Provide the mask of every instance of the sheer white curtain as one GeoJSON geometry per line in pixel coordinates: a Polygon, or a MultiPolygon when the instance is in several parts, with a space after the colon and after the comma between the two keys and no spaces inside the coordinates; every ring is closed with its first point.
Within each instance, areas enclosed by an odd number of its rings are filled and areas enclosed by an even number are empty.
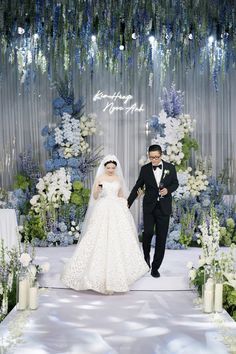
{"type": "MultiPolygon", "coordinates": [[[[93,73],[87,71],[80,74],[74,69],[74,79],[75,97],[84,96],[86,103],[86,111],[97,113],[98,120],[103,130],[103,135],[95,137],[93,141],[93,146],[104,145],[104,153],[115,153],[121,162],[128,185],[131,189],[138,177],[139,167],[138,162],[141,156],[146,153],[147,143],[145,129],[146,120],[153,114],[158,114],[160,107],[159,99],[163,86],[169,87],[172,82],[176,82],[176,88],[185,91],[185,101],[184,113],[190,113],[196,120],[195,136],[199,143],[202,156],[212,156],[213,171],[215,175],[219,174],[224,167],[228,170],[231,181],[231,192],[235,192],[236,164],[235,160],[236,152],[235,138],[236,128],[236,101],[234,97],[236,89],[236,72],[232,68],[225,76],[224,81],[219,81],[219,92],[215,90],[207,68],[203,73],[200,65],[187,71],[184,65],[178,64],[175,70],[167,72],[165,81],[160,84],[160,67],[154,64],[153,86],[149,86],[149,73],[144,69],[139,68],[136,63],[128,69],[121,66],[118,72],[114,74],[100,67],[93,73]],[[94,102],[93,95],[99,90],[111,94],[119,91],[125,95],[131,94],[133,99],[130,103],[144,104],[144,112],[125,115],[122,111],[111,114],[103,111],[105,100],[94,102]]],[[[21,86],[17,76],[17,69],[6,62],[2,69],[2,78],[0,84],[0,169],[1,175],[0,186],[11,187],[12,179],[16,172],[16,160],[19,153],[26,150],[27,146],[32,145],[35,157],[42,164],[46,157],[46,153],[43,146],[43,140],[40,133],[45,124],[57,121],[52,112],[52,99],[57,97],[57,92],[51,88],[47,75],[38,74],[28,89],[21,86]]],[[[138,203],[136,203],[134,215],[138,215],[138,203]]]]}

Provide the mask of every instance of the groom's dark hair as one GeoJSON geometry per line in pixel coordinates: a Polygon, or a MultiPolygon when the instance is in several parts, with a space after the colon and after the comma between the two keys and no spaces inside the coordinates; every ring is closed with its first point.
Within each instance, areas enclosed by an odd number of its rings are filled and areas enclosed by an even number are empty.
{"type": "Polygon", "coordinates": [[[149,145],[148,151],[149,153],[155,151],[161,152],[159,153],[162,154],[162,149],[160,145],[151,145],[150,147],[149,145]]]}

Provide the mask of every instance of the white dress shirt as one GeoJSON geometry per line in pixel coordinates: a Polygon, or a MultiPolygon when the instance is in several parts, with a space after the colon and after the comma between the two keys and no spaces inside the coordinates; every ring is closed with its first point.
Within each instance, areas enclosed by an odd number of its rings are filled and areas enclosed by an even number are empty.
{"type": "Polygon", "coordinates": [[[163,163],[162,162],[157,166],[161,166],[162,166],[162,169],[161,169],[158,167],[157,167],[155,171],[153,169],[153,171],[156,181],[158,188],[161,180],[161,179],[163,171],[163,163]]]}

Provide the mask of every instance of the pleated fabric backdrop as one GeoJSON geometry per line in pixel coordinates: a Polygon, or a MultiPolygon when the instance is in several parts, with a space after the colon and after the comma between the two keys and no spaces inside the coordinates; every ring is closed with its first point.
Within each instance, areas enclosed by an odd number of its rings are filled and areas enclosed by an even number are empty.
{"type": "MultiPolygon", "coordinates": [[[[145,154],[148,143],[146,128],[146,120],[154,114],[158,114],[161,108],[159,99],[164,85],[167,89],[174,81],[177,89],[185,92],[184,101],[184,112],[189,114],[196,119],[196,126],[194,134],[200,146],[200,153],[205,158],[212,158],[213,175],[218,175],[225,166],[230,178],[230,185],[231,193],[235,193],[236,161],[236,147],[235,143],[236,125],[236,101],[235,97],[236,87],[236,69],[231,69],[219,83],[219,91],[215,91],[209,72],[209,68],[205,68],[204,73],[200,65],[188,70],[180,63],[175,66],[175,70],[167,71],[165,79],[161,84],[159,63],[153,66],[153,80],[150,80],[150,73],[135,63],[128,70],[121,65],[118,73],[110,73],[102,65],[93,72],[87,71],[81,73],[75,68],[73,74],[75,97],[83,96],[86,102],[86,113],[97,113],[97,118],[103,131],[103,135],[94,137],[92,142],[93,146],[104,146],[104,154],[113,153],[117,155],[123,167],[125,176],[130,189],[134,184],[140,168],[138,162],[141,156],[145,154]],[[124,96],[129,94],[134,97],[127,105],[137,102],[137,106],[144,105],[144,112],[139,113],[127,114],[121,111],[111,114],[103,111],[105,100],[93,102],[93,96],[99,90],[109,94],[120,91],[124,96]]],[[[0,187],[11,188],[16,169],[16,161],[19,153],[25,151],[30,144],[33,149],[35,159],[42,165],[47,155],[43,146],[43,137],[41,137],[41,130],[46,124],[57,122],[52,112],[52,100],[57,97],[57,93],[46,75],[38,73],[35,80],[27,87],[21,84],[18,77],[17,68],[6,61],[1,66],[0,98],[0,187]]],[[[135,216],[139,213],[138,202],[135,208],[135,216]]]]}

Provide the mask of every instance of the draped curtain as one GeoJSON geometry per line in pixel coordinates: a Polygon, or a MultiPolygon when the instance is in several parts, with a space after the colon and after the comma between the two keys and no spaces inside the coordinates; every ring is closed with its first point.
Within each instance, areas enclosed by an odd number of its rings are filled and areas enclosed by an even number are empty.
{"type": "MultiPolygon", "coordinates": [[[[119,70],[115,73],[109,72],[101,66],[93,70],[80,73],[75,67],[73,71],[73,83],[76,99],[83,95],[86,105],[84,110],[88,113],[96,113],[103,135],[97,135],[92,142],[93,147],[102,146],[104,154],[113,153],[117,155],[123,167],[125,177],[130,188],[133,186],[138,176],[140,166],[138,162],[141,156],[145,154],[150,140],[146,126],[146,120],[154,114],[158,114],[161,109],[159,98],[165,85],[168,89],[173,81],[176,85],[176,89],[184,91],[184,112],[189,114],[197,121],[194,133],[200,147],[199,153],[206,160],[211,160],[213,174],[217,175],[225,168],[228,178],[228,184],[231,193],[235,193],[236,163],[235,159],[236,153],[235,136],[236,130],[236,102],[235,98],[236,86],[236,74],[235,69],[231,69],[225,75],[224,79],[220,77],[218,93],[213,84],[209,68],[202,69],[200,64],[189,70],[180,61],[175,64],[175,70],[167,70],[165,78],[161,77],[161,68],[160,63],[156,62],[153,67],[153,77],[135,62],[129,68],[125,68],[121,61],[119,70]],[[133,95],[130,105],[137,101],[137,106],[144,105],[144,112],[129,114],[119,111],[112,114],[103,111],[106,100],[93,102],[93,96],[99,90],[109,94],[120,92],[124,95],[133,95]]],[[[57,118],[52,114],[52,100],[58,96],[47,75],[37,74],[35,80],[28,85],[22,85],[19,80],[16,67],[11,65],[5,60],[1,68],[0,101],[0,187],[12,188],[13,178],[16,173],[16,163],[19,153],[25,151],[31,144],[33,151],[34,157],[42,166],[47,154],[43,146],[43,137],[41,137],[41,129],[48,123],[54,124],[57,118]]],[[[138,203],[136,203],[135,216],[139,213],[138,203]]],[[[94,176],[90,175],[90,182],[94,176]]]]}

